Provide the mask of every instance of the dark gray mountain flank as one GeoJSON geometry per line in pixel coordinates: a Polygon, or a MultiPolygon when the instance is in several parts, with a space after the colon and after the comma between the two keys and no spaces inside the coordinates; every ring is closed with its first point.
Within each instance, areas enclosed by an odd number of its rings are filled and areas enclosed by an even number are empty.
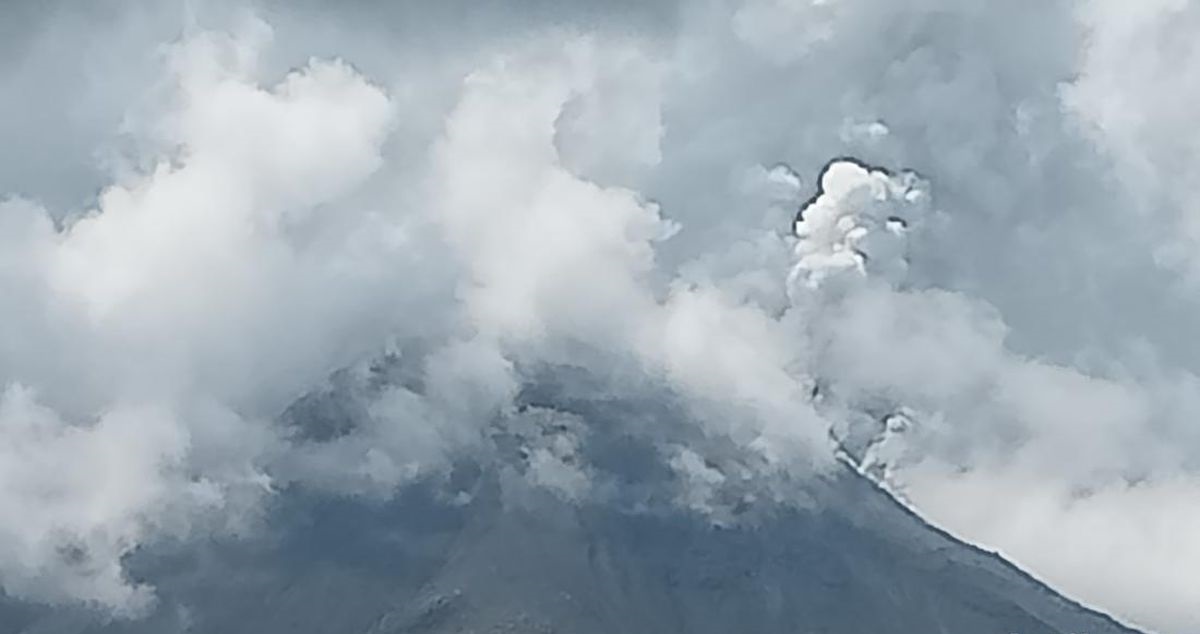
{"type": "Polygon", "coordinates": [[[627,403],[558,401],[555,405],[595,424],[584,452],[596,479],[622,483],[623,491],[569,501],[523,478],[519,448],[509,458],[501,446],[519,444],[497,432],[495,459],[465,462],[448,479],[409,486],[388,502],[375,504],[290,491],[279,498],[265,529],[251,539],[158,547],[130,558],[131,570],[157,587],[160,607],[145,620],[107,622],[86,611],[7,602],[0,609],[0,632],[24,634],[300,634],[599,633],[694,634],[763,633],[1130,634],[1134,631],[1070,602],[1000,558],[970,546],[930,527],[849,467],[797,484],[801,505],[739,509],[740,521],[716,522],[702,514],[655,502],[660,487],[648,485],[665,473],[633,435],[617,432],[602,412],[621,418],[627,403]]]}

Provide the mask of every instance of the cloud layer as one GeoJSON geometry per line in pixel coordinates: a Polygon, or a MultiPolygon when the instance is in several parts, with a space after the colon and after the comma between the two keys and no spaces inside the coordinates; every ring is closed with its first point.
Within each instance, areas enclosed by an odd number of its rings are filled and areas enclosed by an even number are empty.
{"type": "Polygon", "coordinates": [[[496,429],[526,445],[528,480],[568,499],[605,494],[577,455],[588,437],[587,421],[524,408],[519,399],[545,368],[570,366],[619,388],[624,383],[688,411],[695,430],[642,430],[684,484],[674,502],[724,522],[744,496],[802,504],[784,483],[822,472],[841,450],[937,524],[1004,553],[1072,596],[1162,632],[1195,630],[1200,478],[1200,348],[1194,343],[1196,226],[1189,185],[1200,158],[1184,131],[1195,102],[1192,28],[1200,14],[1185,2],[921,2],[647,2],[626,12],[599,12],[588,3],[529,3],[521,12],[457,1],[438,9],[357,1],[336,12],[313,3],[183,6],[131,2],[103,12],[53,5],[10,15],[21,28],[0,65],[0,87],[14,98],[1,107],[0,189],[0,429],[0,583],[7,594],[41,601],[93,603],[132,617],[153,602],[153,590],[126,577],[122,558],[154,541],[250,532],[271,498],[291,488],[384,497],[416,478],[437,476],[461,456],[496,451],[496,429]]]}

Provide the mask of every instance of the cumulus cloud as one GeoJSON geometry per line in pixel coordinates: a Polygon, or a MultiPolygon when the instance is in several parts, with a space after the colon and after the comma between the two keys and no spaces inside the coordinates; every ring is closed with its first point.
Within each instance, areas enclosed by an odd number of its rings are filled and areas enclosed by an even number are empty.
{"type": "Polygon", "coordinates": [[[133,1],[109,12],[14,12],[25,29],[0,67],[0,87],[19,98],[0,106],[0,189],[0,385],[0,583],[8,594],[44,601],[93,603],[134,615],[153,602],[153,589],[127,579],[122,559],[156,539],[251,531],[268,498],[292,487],[386,497],[409,481],[445,472],[461,455],[496,453],[515,442],[519,477],[568,500],[611,495],[613,484],[588,463],[589,418],[522,403],[546,368],[571,368],[687,410],[693,429],[629,428],[651,441],[677,482],[672,502],[724,522],[749,499],[805,504],[788,484],[829,468],[838,450],[938,524],[1009,555],[1071,595],[1163,631],[1195,630],[1194,543],[1200,346],[1191,335],[1196,235],[1189,187],[1197,162],[1185,128],[1194,104],[1194,10],[1183,1],[1010,3],[735,0],[647,3],[627,12],[598,12],[587,3],[533,4],[520,13],[455,2],[443,10],[361,2],[335,13],[308,3],[259,3],[257,19],[236,2],[167,9],[133,1]]]}
{"type": "MultiPolygon", "coordinates": [[[[450,243],[459,253],[465,274],[460,293],[471,325],[517,359],[532,355],[541,362],[579,362],[577,347],[605,350],[638,364],[698,404],[694,414],[757,446],[759,450],[805,470],[822,462],[823,426],[808,403],[797,373],[801,349],[786,344],[788,326],[780,317],[751,306],[714,283],[656,281],[655,244],[671,238],[677,225],[662,216],[660,207],[626,188],[598,186],[567,169],[555,142],[556,123],[579,95],[597,89],[592,75],[635,65],[621,46],[600,48],[590,39],[573,39],[552,49],[566,54],[549,56],[541,46],[467,78],[463,99],[447,120],[447,134],[434,150],[438,171],[435,208],[450,243]],[[520,121],[520,125],[496,126],[498,120],[520,121]]],[[[652,145],[658,128],[649,125],[645,130],[652,145]]],[[[610,119],[619,128],[626,124],[619,112],[610,119]]],[[[598,128],[596,139],[604,139],[604,128],[598,128]]],[[[784,243],[776,233],[775,247],[784,243]]]]}
{"type": "Polygon", "coordinates": [[[5,202],[5,320],[12,328],[4,339],[4,444],[10,451],[3,487],[7,510],[5,588],[19,595],[92,601],[134,611],[146,606],[148,593],[122,581],[119,560],[160,525],[183,532],[191,517],[217,509],[236,520],[270,484],[262,462],[280,436],[266,421],[328,373],[372,351],[400,318],[407,285],[392,288],[398,274],[409,252],[403,227],[368,209],[332,208],[376,171],[392,113],[387,95],[341,62],[314,62],[289,74],[274,86],[261,87],[250,76],[256,50],[270,34],[265,24],[250,21],[238,35],[202,34],[181,43],[167,55],[166,110],[147,127],[157,131],[151,145],[170,149],[145,173],[104,189],[94,208],[56,227],[50,213],[27,201],[5,202]],[[30,508],[39,511],[39,522],[26,521],[30,508]]]}
{"type": "Polygon", "coordinates": [[[1161,243],[1153,255],[1165,265],[1181,270],[1193,283],[1196,274],[1195,245],[1200,232],[1187,182],[1194,182],[1200,149],[1189,135],[1178,134],[1200,88],[1200,73],[1197,62],[1200,52],[1191,36],[1200,24],[1200,10],[1186,2],[1156,1],[1136,8],[1117,2],[1099,0],[1080,3],[1076,9],[1087,34],[1077,80],[1064,88],[1065,101],[1081,119],[1102,150],[1108,152],[1128,177],[1132,212],[1154,220],[1154,230],[1161,243]],[[1139,45],[1153,41],[1153,46],[1139,45]]]}

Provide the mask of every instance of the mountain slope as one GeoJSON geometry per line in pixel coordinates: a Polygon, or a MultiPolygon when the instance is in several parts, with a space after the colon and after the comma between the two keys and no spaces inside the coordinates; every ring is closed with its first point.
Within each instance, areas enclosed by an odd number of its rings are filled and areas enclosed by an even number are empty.
{"type": "Polygon", "coordinates": [[[553,390],[522,398],[588,422],[588,436],[579,456],[607,492],[572,500],[533,481],[522,467],[524,436],[508,428],[494,435],[495,449],[462,463],[448,479],[411,485],[385,504],[292,491],[281,494],[262,531],[247,540],[158,545],[129,558],[133,574],[157,587],[161,602],[155,613],[140,621],[106,620],[85,610],[34,606],[14,601],[0,602],[0,632],[27,634],[263,634],[638,633],[987,634],[1137,634],[1108,618],[1069,601],[999,557],[963,543],[931,527],[849,466],[795,483],[795,504],[755,503],[739,510],[736,521],[721,521],[663,501],[665,468],[645,434],[668,434],[679,415],[608,397],[573,399],[553,390]],[[651,428],[639,416],[657,418],[651,428]]]}
{"type": "Polygon", "coordinates": [[[752,527],[719,528],[687,516],[630,515],[602,507],[577,507],[534,491],[519,505],[505,505],[501,483],[486,477],[474,502],[464,509],[438,508],[431,498],[415,494],[382,508],[327,501],[306,507],[312,522],[277,541],[251,544],[213,544],[186,555],[162,556],[150,568],[164,598],[160,611],[144,622],[97,623],[86,614],[9,605],[2,614],[3,631],[33,634],[168,632],[360,632],[373,634],[475,632],[663,633],[802,632],[845,634],[880,632],[988,632],[1121,634],[1134,632],[1064,599],[998,557],[976,550],[928,527],[861,478],[847,472],[825,483],[838,504],[818,510],[783,512],[752,527]]]}

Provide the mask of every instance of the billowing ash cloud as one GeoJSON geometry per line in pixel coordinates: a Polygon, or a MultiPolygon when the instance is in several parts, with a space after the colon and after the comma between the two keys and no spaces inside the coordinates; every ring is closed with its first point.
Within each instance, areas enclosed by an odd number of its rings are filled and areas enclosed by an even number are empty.
{"type": "Polygon", "coordinates": [[[686,410],[689,429],[631,423],[671,474],[669,489],[650,496],[724,523],[751,500],[808,505],[799,484],[846,458],[936,523],[1009,556],[1070,595],[1166,633],[1196,630],[1200,478],[1200,348],[1195,338],[1193,179],[1200,155],[1183,130],[1196,105],[1195,9],[1186,3],[1101,1],[1014,3],[746,0],[642,3],[612,12],[584,3],[527,3],[519,12],[461,0],[434,7],[360,1],[334,11],[312,3],[139,3],[102,8],[3,9],[0,127],[0,365],[0,584],[7,595],[140,615],[155,593],[126,574],[127,556],[159,541],[252,534],[272,500],[293,490],[374,498],[392,496],[414,480],[443,477],[464,456],[510,456],[520,478],[566,500],[621,498],[587,454],[590,420],[540,405],[529,396],[550,381],[628,392],[654,407],[686,410]]]}
{"type": "Polygon", "coordinates": [[[795,250],[797,261],[791,275],[793,282],[802,282],[812,290],[838,284],[837,277],[846,275],[879,277],[894,284],[902,282],[906,276],[908,265],[907,235],[921,204],[927,196],[918,178],[910,173],[897,178],[878,168],[873,169],[851,160],[838,160],[830,163],[822,172],[819,183],[820,193],[801,208],[794,225],[794,232],[798,240],[795,250]]]}

